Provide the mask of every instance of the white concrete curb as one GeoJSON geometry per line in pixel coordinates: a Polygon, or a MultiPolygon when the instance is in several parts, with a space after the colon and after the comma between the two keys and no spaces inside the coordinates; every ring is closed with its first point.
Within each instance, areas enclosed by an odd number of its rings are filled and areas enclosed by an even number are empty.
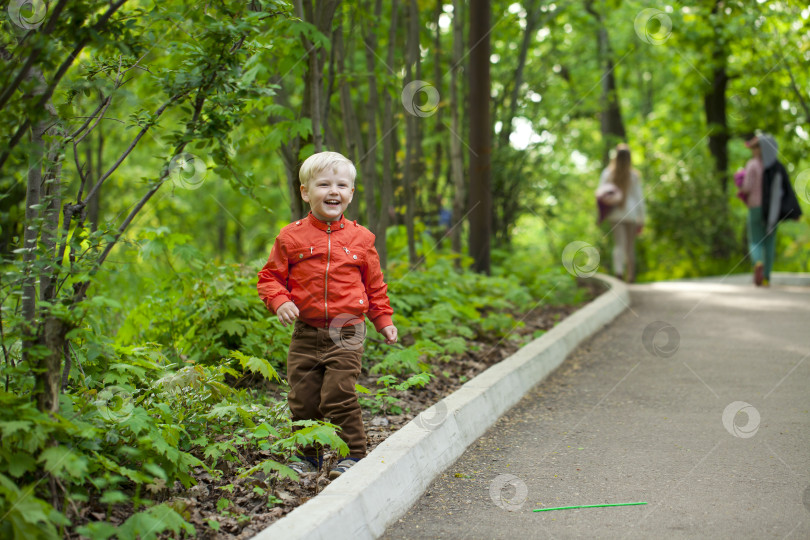
{"type": "Polygon", "coordinates": [[[461,388],[428,409],[380,444],[363,460],[328,486],[318,495],[255,536],[253,540],[304,539],[368,539],[380,537],[388,526],[404,514],[429,486],[432,481],[449,466],[502,415],[520,400],[524,394],[559,366],[575,347],[610,322],[629,306],[629,294],[625,284],[611,277],[598,275],[611,288],[596,299],[564,320],[556,327],[466,383],[461,388]]]}

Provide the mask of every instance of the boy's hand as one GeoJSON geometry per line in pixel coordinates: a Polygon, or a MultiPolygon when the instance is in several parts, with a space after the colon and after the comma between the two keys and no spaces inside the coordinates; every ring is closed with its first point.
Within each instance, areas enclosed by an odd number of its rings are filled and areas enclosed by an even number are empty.
{"type": "Polygon", "coordinates": [[[289,301],[284,303],[278,308],[276,313],[278,318],[282,325],[286,327],[288,323],[293,324],[299,315],[299,310],[295,304],[291,301],[289,301]]]}
{"type": "Polygon", "coordinates": [[[392,325],[380,329],[380,333],[386,338],[386,343],[390,345],[397,342],[397,328],[392,325]]]}

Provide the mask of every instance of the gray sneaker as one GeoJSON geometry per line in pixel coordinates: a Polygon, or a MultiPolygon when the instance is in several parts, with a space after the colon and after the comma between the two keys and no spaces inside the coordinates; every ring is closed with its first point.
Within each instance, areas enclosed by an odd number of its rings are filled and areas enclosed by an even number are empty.
{"type": "Polygon", "coordinates": [[[288,465],[288,466],[300,476],[300,474],[318,472],[318,467],[313,463],[307,459],[303,459],[300,461],[294,462],[288,465]]]}
{"type": "Polygon", "coordinates": [[[356,464],[360,460],[357,458],[342,458],[338,463],[335,468],[330,471],[329,476],[330,479],[334,479],[338,477],[344,473],[350,468],[356,464]]]}

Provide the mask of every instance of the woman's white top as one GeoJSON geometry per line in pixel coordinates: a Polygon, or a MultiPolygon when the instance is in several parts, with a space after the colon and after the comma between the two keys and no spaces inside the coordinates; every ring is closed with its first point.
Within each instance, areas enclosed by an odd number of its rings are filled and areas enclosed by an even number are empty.
{"type": "MultiPolygon", "coordinates": [[[[625,196],[623,204],[619,205],[611,210],[606,219],[612,223],[626,222],[631,223],[643,224],[645,220],[645,210],[644,199],[641,185],[641,181],[636,171],[631,170],[628,192],[625,196]]],[[[610,167],[603,169],[600,178],[599,185],[607,184],[610,173],[610,167]]]]}

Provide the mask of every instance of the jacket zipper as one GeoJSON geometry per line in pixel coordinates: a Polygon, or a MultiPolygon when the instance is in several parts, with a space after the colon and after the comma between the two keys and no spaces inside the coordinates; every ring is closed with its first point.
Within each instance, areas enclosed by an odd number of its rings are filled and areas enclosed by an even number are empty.
{"type": "Polygon", "coordinates": [[[325,327],[329,327],[328,306],[328,275],[331,257],[331,223],[329,223],[326,232],[328,236],[328,245],[327,260],[326,271],[324,281],[324,294],[325,316],[325,327]]]}

